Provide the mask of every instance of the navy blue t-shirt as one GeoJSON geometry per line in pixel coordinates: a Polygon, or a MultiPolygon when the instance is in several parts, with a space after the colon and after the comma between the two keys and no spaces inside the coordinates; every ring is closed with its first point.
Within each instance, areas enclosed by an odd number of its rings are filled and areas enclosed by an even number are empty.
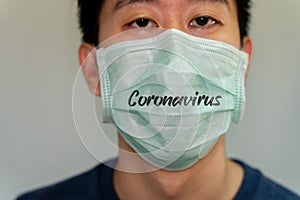
{"type": "MultiPolygon", "coordinates": [[[[84,173],[54,185],[25,194],[18,198],[17,200],[119,200],[114,189],[112,180],[113,174],[113,169],[103,164],[101,164],[93,169],[84,173]]],[[[264,176],[260,171],[251,167],[240,161],[235,161],[243,167],[244,171],[244,178],[240,188],[234,200],[300,200],[299,196],[264,176]]]]}

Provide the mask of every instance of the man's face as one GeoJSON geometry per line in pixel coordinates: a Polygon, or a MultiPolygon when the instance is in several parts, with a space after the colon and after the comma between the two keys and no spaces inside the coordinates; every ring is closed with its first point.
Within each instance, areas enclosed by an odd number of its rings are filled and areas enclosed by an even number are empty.
{"type": "MultiPolygon", "coordinates": [[[[237,48],[241,48],[239,28],[237,12],[237,8],[235,0],[105,0],[100,15],[100,26],[98,38],[100,42],[114,35],[128,30],[149,27],[157,27],[170,29],[172,28],[177,29],[189,34],[200,37],[224,42],[232,45],[237,48]]],[[[82,69],[89,85],[91,91],[97,96],[101,95],[99,84],[98,70],[95,59],[89,62],[84,62],[88,55],[94,48],[93,44],[83,43],[79,50],[79,58],[82,65],[82,69]]],[[[251,40],[247,37],[244,37],[243,50],[248,54],[251,59],[252,45],[251,40]]],[[[120,136],[119,147],[128,151],[134,151],[120,136]]]]}
{"type": "Polygon", "coordinates": [[[106,0],[101,11],[100,18],[99,40],[100,42],[115,34],[128,30],[136,28],[154,27],[169,28],[175,28],[187,33],[204,38],[226,42],[238,48],[241,46],[237,13],[237,8],[235,0],[153,0],[106,0]]]}

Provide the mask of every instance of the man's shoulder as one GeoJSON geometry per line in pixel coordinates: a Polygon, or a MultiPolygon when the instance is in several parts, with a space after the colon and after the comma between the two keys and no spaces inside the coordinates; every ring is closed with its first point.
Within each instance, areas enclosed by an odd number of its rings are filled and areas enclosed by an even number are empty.
{"type": "Polygon", "coordinates": [[[52,199],[66,200],[73,199],[71,200],[82,199],[98,199],[98,192],[97,188],[98,184],[98,177],[100,176],[101,170],[102,172],[105,165],[101,164],[90,170],[70,178],[55,184],[33,191],[20,196],[17,200],[54,200],[52,199]]]}
{"type": "Polygon", "coordinates": [[[263,175],[260,181],[257,193],[261,198],[262,199],[267,199],[286,200],[300,200],[300,197],[296,194],[290,190],[283,186],[264,176],[263,175]]]}
{"type": "Polygon", "coordinates": [[[244,163],[239,161],[237,161],[243,168],[245,173],[243,182],[242,183],[241,187],[235,199],[236,200],[244,199],[266,200],[274,200],[272,199],[281,200],[300,200],[299,196],[282,185],[279,184],[267,177],[262,174],[259,170],[255,169],[244,163]]]}

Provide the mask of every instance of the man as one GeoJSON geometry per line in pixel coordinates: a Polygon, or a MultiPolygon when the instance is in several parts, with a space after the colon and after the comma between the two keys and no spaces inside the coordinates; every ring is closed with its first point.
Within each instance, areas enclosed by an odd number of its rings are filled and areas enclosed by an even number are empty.
{"type": "MultiPolygon", "coordinates": [[[[169,75],[173,73],[169,66],[174,67],[177,80],[176,87],[186,86],[183,82],[191,83],[189,79],[196,72],[196,83],[200,83],[204,76],[209,88],[208,93],[218,91],[223,95],[210,97],[212,101],[217,99],[224,100],[226,105],[230,102],[226,84],[217,85],[218,81],[223,82],[227,76],[223,73],[224,67],[218,70],[222,77],[214,79],[208,76],[215,72],[214,67],[218,67],[225,62],[228,66],[233,62],[232,73],[241,79],[241,83],[236,83],[240,89],[243,85],[243,79],[246,73],[246,60],[251,61],[252,51],[252,42],[248,35],[250,0],[113,0],[78,0],[81,29],[83,33],[83,42],[79,49],[79,58],[82,69],[91,91],[97,96],[106,97],[106,90],[102,68],[105,70],[114,67],[110,65],[100,67],[100,84],[99,86],[98,68],[86,60],[94,58],[89,56],[98,44],[119,33],[118,38],[133,34],[148,34],[147,30],[152,30],[156,28],[164,28],[168,30],[157,33],[150,33],[150,43],[160,47],[142,55],[158,58],[157,62],[166,68],[158,69],[151,63],[158,73],[164,72],[166,81],[157,76],[151,74],[150,78],[156,77],[155,82],[161,82],[163,86],[173,87],[174,83],[169,75]],[[202,57],[198,54],[200,60],[219,64],[204,66],[193,72],[191,66],[172,54],[168,54],[164,57],[155,57],[158,49],[165,51],[169,45],[175,48],[174,55],[178,50],[185,59],[201,45],[199,52],[204,52],[202,57]],[[185,71],[178,69],[173,65],[174,60],[181,63],[185,71]],[[240,66],[242,73],[238,76],[234,72],[240,66]],[[200,73],[206,66],[209,73],[205,74],[200,73]],[[235,57],[240,62],[230,61],[230,57],[235,57]],[[161,60],[167,61],[172,65],[163,65],[161,60]],[[161,45],[166,40],[166,47],[161,45]],[[140,33],[138,29],[146,30],[140,33]],[[204,57],[209,54],[208,58],[204,57]]],[[[194,137],[190,142],[201,150],[202,155],[189,152],[187,160],[185,156],[187,151],[188,132],[181,138],[172,137],[178,146],[183,145],[184,149],[176,148],[180,152],[179,156],[170,151],[152,155],[153,151],[143,152],[150,146],[162,145],[159,141],[150,140],[148,147],[143,139],[137,140],[130,135],[134,130],[124,131],[122,124],[124,119],[118,118],[119,115],[109,116],[119,129],[119,141],[120,155],[114,166],[115,170],[102,164],[90,171],[58,184],[24,195],[18,199],[99,199],[150,200],[184,199],[225,200],[234,199],[238,200],[257,199],[300,199],[300,197],[265,177],[258,171],[239,161],[232,161],[226,157],[224,132],[228,127],[219,127],[220,122],[212,124],[212,120],[206,121],[201,117],[196,119],[205,121],[197,128],[196,134],[203,127],[207,127],[204,132],[208,137],[214,130],[208,131],[211,126],[216,127],[218,134],[211,140],[200,139],[202,144],[195,143],[199,139],[194,137]],[[137,153],[138,157],[128,161],[129,157],[122,152],[137,153]],[[208,145],[204,147],[202,143],[208,145]]],[[[235,114],[227,107],[218,107],[223,103],[216,101],[209,105],[206,98],[208,94],[200,96],[197,90],[191,99],[199,105],[204,101],[203,109],[208,109],[209,117],[214,120],[215,112],[209,111],[215,106],[219,113],[223,113],[221,122],[227,123],[227,116],[230,115],[228,125],[235,114]]],[[[131,109],[137,104],[142,102],[141,94],[143,89],[131,91],[131,98],[127,99],[131,109]]],[[[185,104],[189,106],[189,102],[184,100],[178,101],[183,90],[179,90],[173,100],[165,103],[171,105],[185,104]]],[[[126,43],[116,43],[118,51],[124,44],[125,57],[129,59],[132,53],[126,43]]],[[[122,87],[134,81],[138,77],[132,76],[123,80],[121,75],[122,87]]],[[[158,93],[157,95],[147,99],[149,105],[157,105],[158,93]]],[[[139,46],[137,42],[130,41],[140,48],[143,54],[148,44],[144,39],[143,44],[139,46]]],[[[106,58],[109,54],[104,47],[102,54],[97,52],[97,56],[101,55],[106,58]]],[[[189,122],[183,122],[186,115],[182,115],[178,122],[188,126],[189,122]]],[[[130,120],[134,120],[135,115],[127,115],[133,118],[125,119],[125,125],[130,124],[130,120]]],[[[134,59],[121,60],[125,69],[128,60],[135,63],[134,59]]],[[[233,100],[244,95],[233,92],[233,100]]],[[[138,75],[145,76],[149,67],[143,71],[138,75]]],[[[176,130],[181,130],[182,126],[176,126],[176,130]]],[[[194,58],[196,52],[189,57],[194,58]]],[[[234,84],[229,80],[228,85],[234,84]]],[[[97,64],[102,65],[100,59],[97,64]]],[[[174,122],[167,122],[175,126],[174,122]]],[[[156,112],[161,114],[161,109],[156,112]]],[[[162,129],[159,133],[165,133],[162,129]]],[[[163,146],[160,150],[168,147],[163,146]]],[[[199,116],[205,115],[201,112],[199,116]]],[[[127,73],[126,69],[123,75],[127,73]]]]}

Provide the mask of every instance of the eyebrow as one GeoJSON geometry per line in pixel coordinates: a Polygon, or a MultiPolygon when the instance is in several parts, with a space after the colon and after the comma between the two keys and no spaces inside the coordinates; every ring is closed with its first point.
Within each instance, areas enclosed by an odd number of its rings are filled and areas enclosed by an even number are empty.
{"type": "MultiPolygon", "coordinates": [[[[114,11],[118,10],[126,6],[131,5],[137,3],[150,3],[159,2],[159,0],[118,0],[114,8],[114,11]]],[[[187,0],[185,1],[196,2],[204,2],[219,3],[224,4],[228,7],[229,7],[229,3],[228,0],[187,0]]]]}

